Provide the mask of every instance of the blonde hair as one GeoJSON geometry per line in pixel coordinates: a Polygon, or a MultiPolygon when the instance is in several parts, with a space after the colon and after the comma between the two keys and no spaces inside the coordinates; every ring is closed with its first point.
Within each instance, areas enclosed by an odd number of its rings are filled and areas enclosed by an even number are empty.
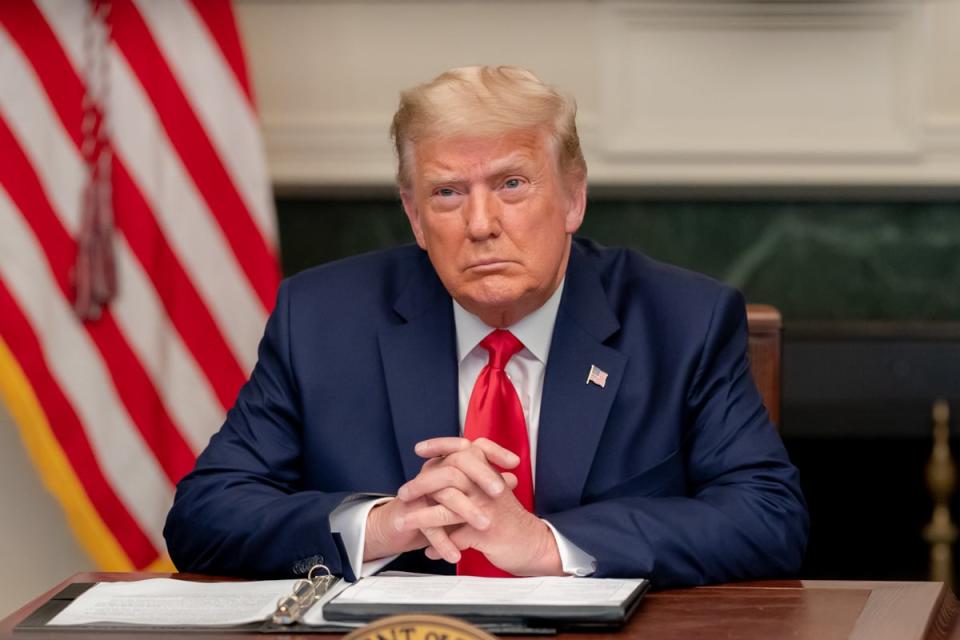
{"type": "Polygon", "coordinates": [[[547,132],[556,152],[559,170],[579,179],[586,179],[586,168],[575,124],[576,104],[572,98],[561,94],[528,70],[513,66],[471,66],[448,70],[431,81],[402,92],[399,107],[393,119],[391,129],[398,160],[397,180],[401,188],[409,187],[414,145],[419,141],[429,138],[463,136],[495,137],[511,131],[540,128],[547,132]]]}

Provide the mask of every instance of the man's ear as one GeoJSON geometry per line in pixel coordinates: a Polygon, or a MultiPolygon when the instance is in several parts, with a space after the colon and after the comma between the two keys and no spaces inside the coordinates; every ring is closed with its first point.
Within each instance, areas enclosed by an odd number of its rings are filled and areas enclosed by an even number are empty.
{"type": "Polygon", "coordinates": [[[420,222],[420,214],[416,204],[415,199],[407,189],[401,187],[400,194],[402,204],[418,246],[422,249],[426,250],[423,232],[420,222]]]}
{"type": "Polygon", "coordinates": [[[580,227],[583,221],[585,213],[587,187],[585,178],[577,178],[569,193],[569,203],[566,215],[565,224],[565,229],[568,234],[574,234],[580,227]]]}

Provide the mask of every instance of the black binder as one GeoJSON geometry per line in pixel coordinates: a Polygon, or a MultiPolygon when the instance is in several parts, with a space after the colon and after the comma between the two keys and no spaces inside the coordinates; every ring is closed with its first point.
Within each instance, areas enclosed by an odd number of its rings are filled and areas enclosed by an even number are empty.
{"type": "Polygon", "coordinates": [[[282,634],[345,633],[365,623],[390,615],[417,612],[451,616],[463,619],[497,635],[551,635],[563,631],[609,631],[621,628],[633,614],[650,585],[649,581],[641,580],[626,598],[619,602],[601,605],[457,604],[440,604],[423,601],[413,604],[361,603],[334,598],[323,605],[323,614],[330,624],[310,625],[300,622],[300,618],[338,579],[328,575],[316,577],[312,571],[309,579],[296,582],[293,593],[280,599],[276,612],[266,620],[234,625],[170,625],[166,626],[101,622],[80,625],[56,626],[47,624],[71,603],[96,583],[76,583],[68,585],[33,612],[13,629],[27,637],[30,632],[85,632],[91,634],[108,633],[116,637],[124,634],[157,633],[183,634],[200,633],[208,634],[225,633],[282,634]]]}
{"type": "Polygon", "coordinates": [[[487,630],[500,627],[517,629],[519,634],[544,633],[554,633],[566,631],[613,631],[622,628],[633,614],[651,585],[649,581],[641,580],[628,596],[620,602],[600,605],[580,605],[552,604],[548,605],[510,604],[364,603],[353,602],[336,597],[324,605],[324,617],[331,622],[368,623],[388,615],[412,613],[429,613],[460,618],[487,630]]]}

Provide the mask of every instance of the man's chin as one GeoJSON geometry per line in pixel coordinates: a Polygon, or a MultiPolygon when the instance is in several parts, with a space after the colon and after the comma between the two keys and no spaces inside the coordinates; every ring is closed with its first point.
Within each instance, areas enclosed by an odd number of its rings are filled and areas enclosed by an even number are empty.
{"type": "Polygon", "coordinates": [[[482,289],[468,292],[462,296],[454,296],[464,308],[482,319],[487,325],[500,327],[514,323],[528,313],[525,307],[530,306],[526,290],[520,289],[483,287],[482,289]]]}

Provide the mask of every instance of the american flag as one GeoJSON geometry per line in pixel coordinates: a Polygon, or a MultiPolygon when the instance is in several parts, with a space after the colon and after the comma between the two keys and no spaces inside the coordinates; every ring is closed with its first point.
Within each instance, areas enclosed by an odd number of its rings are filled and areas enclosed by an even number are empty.
{"type": "Polygon", "coordinates": [[[230,0],[1,0],[0,5],[0,392],[48,489],[56,495],[82,545],[100,566],[113,571],[169,567],[161,532],[176,482],[189,470],[255,364],[256,348],[279,281],[274,212],[254,103],[230,0]]]}
{"type": "Polygon", "coordinates": [[[604,389],[608,374],[606,372],[594,365],[591,365],[587,379],[587,384],[592,383],[604,389]]]}

